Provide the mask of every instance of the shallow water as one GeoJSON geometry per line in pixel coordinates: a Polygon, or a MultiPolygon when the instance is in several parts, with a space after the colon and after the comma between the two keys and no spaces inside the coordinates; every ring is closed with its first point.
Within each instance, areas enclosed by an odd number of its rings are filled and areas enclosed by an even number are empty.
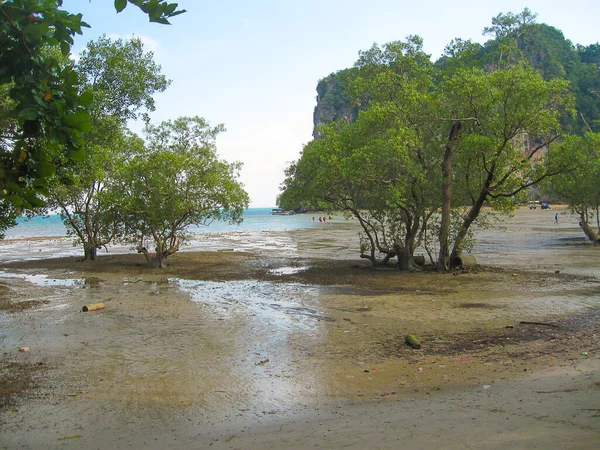
{"type": "Polygon", "coordinates": [[[70,287],[79,285],[83,283],[83,280],[79,279],[57,278],[53,278],[43,274],[27,274],[11,272],[0,270],[0,278],[9,279],[13,279],[17,278],[25,280],[37,286],[57,286],[70,287]]]}

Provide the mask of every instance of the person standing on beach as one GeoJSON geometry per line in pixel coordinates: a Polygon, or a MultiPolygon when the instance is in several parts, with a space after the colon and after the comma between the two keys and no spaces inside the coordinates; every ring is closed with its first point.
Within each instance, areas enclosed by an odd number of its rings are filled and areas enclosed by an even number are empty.
{"type": "Polygon", "coordinates": [[[560,224],[559,223],[559,217],[558,213],[555,213],[554,220],[555,218],[554,223],[556,225],[560,224]]]}

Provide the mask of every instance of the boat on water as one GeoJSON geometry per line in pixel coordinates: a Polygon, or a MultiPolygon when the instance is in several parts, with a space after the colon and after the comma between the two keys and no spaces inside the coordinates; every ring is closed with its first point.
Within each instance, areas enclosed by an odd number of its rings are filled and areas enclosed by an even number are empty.
{"type": "Polygon", "coordinates": [[[294,213],[292,212],[286,213],[282,208],[274,208],[271,210],[271,214],[274,215],[290,215],[294,213]]]}

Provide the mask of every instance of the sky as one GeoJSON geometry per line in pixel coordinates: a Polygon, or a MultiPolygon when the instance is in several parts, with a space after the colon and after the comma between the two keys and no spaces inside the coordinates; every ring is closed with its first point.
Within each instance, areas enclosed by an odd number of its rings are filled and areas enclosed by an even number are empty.
{"type": "MultiPolygon", "coordinates": [[[[317,82],[331,73],[353,66],[361,50],[417,34],[424,39],[424,50],[435,60],[441,56],[445,47],[455,37],[483,43],[488,39],[481,32],[500,13],[519,13],[526,7],[538,14],[537,22],[557,27],[573,44],[590,45],[600,41],[598,22],[600,4],[599,0],[540,0],[520,1],[456,0],[452,1],[348,0],[172,0],[188,12],[172,19],[170,26],[151,24],[140,10],[130,5],[121,14],[116,14],[112,0],[64,0],[63,9],[81,13],[91,28],[76,38],[73,54],[81,52],[88,41],[103,36],[128,38],[133,35],[140,37],[172,84],[166,91],[155,96],[156,111],[150,114],[153,123],[198,114],[213,125],[223,123],[228,131],[217,138],[217,152],[222,159],[244,163],[240,179],[249,195],[251,207],[270,207],[275,205],[285,168],[300,156],[303,146],[312,139],[313,120],[317,82]]],[[[130,128],[141,133],[141,124],[131,123],[130,128]]]]}

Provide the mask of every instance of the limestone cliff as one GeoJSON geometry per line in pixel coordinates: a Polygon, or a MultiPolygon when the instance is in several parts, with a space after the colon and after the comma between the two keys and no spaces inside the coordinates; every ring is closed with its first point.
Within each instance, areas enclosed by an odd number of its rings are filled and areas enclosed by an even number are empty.
{"type": "Polygon", "coordinates": [[[321,125],[342,119],[348,123],[353,122],[356,118],[358,113],[358,109],[352,106],[345,89],[344,82],[344,77],[353,69],[347,69],[332,74],[319,81],[317,88],[317,104],[314,110],[313,117],[313,137],[318,137],[319,133],[317,127],[321,125]]]}

